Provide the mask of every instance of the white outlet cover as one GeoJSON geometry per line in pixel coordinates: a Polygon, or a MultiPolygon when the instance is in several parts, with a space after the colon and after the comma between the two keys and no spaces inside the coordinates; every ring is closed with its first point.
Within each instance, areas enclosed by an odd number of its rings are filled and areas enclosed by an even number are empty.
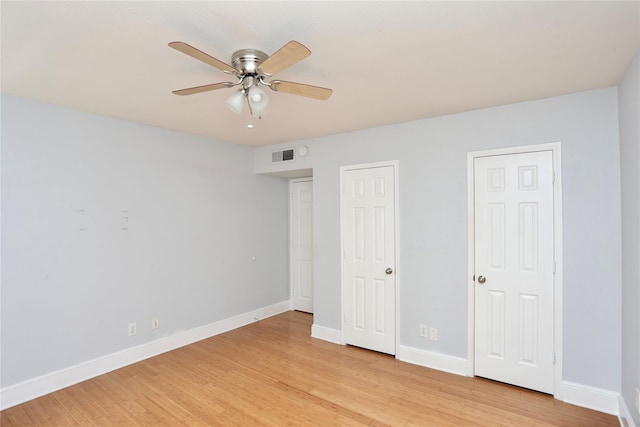
{"type": "Polygon", "coordinates": [[[427,325],[421,324],[420,323],[419,335],[422,337],[428,337],[428,329],[427,325]]]}

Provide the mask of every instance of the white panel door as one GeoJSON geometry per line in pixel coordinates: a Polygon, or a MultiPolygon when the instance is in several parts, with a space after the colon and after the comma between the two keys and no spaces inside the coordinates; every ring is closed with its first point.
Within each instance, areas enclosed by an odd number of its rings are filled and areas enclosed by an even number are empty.
{"type": "Polygon", "coordinates": [[[548,393],[553,393],[554,350],[553,346],[554,318],[553,160],[551,151],[536,152],[476,158],[474,162],[475,224],[475,375],[548,393]]]}
{"type": "Polygon", "coordinates": [[[395,354],[396,313],[395,236],[395,199],[394,166],[384,166],[365,169],[345,170],[343,176],[342,216],[343,258],[343,289],[344,335],[345,343],[389,354],[395,354]]]}
{"type": "Polygon", "coordinates": [[[312,218],[313,184],[311,180],[300,181],[296,180],[290,183],[291,195],[290,224],[291,254],[291,273],[292,305],[293,309],[306,312],[313,313],[313,231],[312,218]]]}

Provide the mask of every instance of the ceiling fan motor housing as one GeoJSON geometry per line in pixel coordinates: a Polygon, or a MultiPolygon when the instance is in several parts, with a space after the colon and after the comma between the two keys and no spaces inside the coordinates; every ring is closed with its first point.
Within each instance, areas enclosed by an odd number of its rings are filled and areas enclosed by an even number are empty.
{"type": "Polygon", "coordinates": [[[258,75],[258,66],[267,59],[268,55],[259,50],[253,49],[242,49],[235,52],[232,56],[232,66],[238,70],[241,75],[246,75],[253,76],[258,75]]]}

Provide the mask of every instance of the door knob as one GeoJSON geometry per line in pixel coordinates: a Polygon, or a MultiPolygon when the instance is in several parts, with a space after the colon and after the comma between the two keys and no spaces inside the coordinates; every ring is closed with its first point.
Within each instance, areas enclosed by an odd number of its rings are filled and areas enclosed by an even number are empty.
{"type": "Polygon", "coordinates": [[[484,284],[486,282],[486,278],[484,276],[480,275],[478,278],[478,282],[481,284],[484,284]]]}
{"type": "Polygon", "coordinates": [[[389,275],[393,273],[393,270],[391,268],[387,268],[385,271],[386,274],[389,275]]]}

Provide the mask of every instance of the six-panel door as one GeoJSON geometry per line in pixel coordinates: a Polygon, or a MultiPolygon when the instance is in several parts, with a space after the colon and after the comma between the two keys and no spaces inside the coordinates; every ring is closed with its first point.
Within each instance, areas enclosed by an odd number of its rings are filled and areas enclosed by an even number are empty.
{"type": "Polygon", "coordinates": [[[553,394],[554,270],[553,217],[553,161],[551,151],[535,152],[476,158],[474,162],[475,220],[475,375],[553,394]]]}
{"type": "Polygon", "coordinates": [[[344,335],[346,343],[390,354],[395,354],[395,292],[395,186],[393,165],[366,169],[346,170],[343,175],[342,214],[343,258],[343,271],[344,335]]]}
{"type": "Polygon", "coordinates": [[[291,181],[291,207],[290,212],[291,230],[291,263],[292,303],[293,309],[306,312],[313,313],[313,226],[312,222],[313,216],[313,181],[309,180],[291,181]]]}

